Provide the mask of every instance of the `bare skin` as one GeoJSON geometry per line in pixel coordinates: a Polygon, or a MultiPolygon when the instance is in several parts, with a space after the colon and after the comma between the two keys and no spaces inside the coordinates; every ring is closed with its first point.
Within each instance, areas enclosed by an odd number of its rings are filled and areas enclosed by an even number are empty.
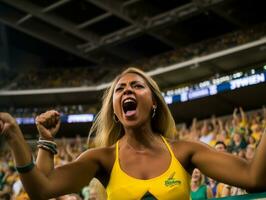
{"type": "MultiPolygon", "coordinates": [[[[168,167],[170,163],[170,154],[159,134],[152,131],[151,124],[151,113],[153,106],[157,105],[153,97],[150,89],[142,78],[135,74],[130,73],[121,77],[116,86],[113,96],[113,109],[124,129],[125,133],[119,142],[120,167],[129,175],[139,179],[149,179],[157,176],[163,173],[168,167]],[[124,113],[122,107],[122,101],[129,97],[135,99],[137,103],[136,112],[129,116],[124,113]]],[[[32,171],[20,175],[24,186],[29,195],[33,199],[47,199],[65,194],[77,192],[84,186],[88,184],[93,177],[98,178],[106,187],[115,159],[115,146],[100,148],[88,150],[81,154],[74,162],[55,168],[53,165],[53,156],[41,149],[38,156],[37,164],[32,171]]],[[[171,142],[171,146],[176,157],[190,175],[195,166],[206,175],[221,182],[252,190],[266,190],[266,164],[264,160],[266,153],[266,139],[264,134],[255,156],[251,163],[237,157],[226,153],[218,152],[204,144],[198,142],[180,141],[171,142]]],[[[31,160],[31,154],[27,146],[20,129],[13,117],[6,113],[0,113],[0,130],[1,134],[5,135],[14,157],[17,166],[22,166],[28,164],[31,160]]],[[[42,116],[36,119],[39,132],[44,139],[51,139],[58,130],[60,122],[56,111],[48,111],[42,116]]]]}

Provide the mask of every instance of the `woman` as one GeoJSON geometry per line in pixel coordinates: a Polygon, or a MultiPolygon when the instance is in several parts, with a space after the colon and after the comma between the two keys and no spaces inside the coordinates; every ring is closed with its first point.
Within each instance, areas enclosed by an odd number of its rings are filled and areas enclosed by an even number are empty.
{"type": "Polygon", "coordinates": [[[181,141],[168,141],[164,138],[171,138],[175,133],[175,123],[156,83],[141,71],[134,68],[130,68],[119,74],[105,94],[102,108],[91,130],[96,135],[97,144],[102,147],[84,151],[74,162],[55,168],[53,164],[53,156],[56,152],[56,145],[51,141],[59,128],[59,114],[55,111],[49,111],[39,116],[36,120],[41,137],[39,144],[40,149],[36,167],[32,163],[31,153],[15,120],[8,113],[0,113],[1,128],[1,134],[5,135],[14,157],[17,168],[20,172],[20,176],[24,186],[32,199],[47,199],[65,194],[76,192],[88,184],[94,176],[107,188],[108,199],[143,199],[147,197],[158,199],[189,199],[190,187],[190,175],[195,167],[207,176],[222,182],[251,190],[266,190],[266,164],[264,160],[266,153],[266,139],[264,135],[252,162],[245,161],[235,156],[219,152],[199,142],[181,141]]]}
{"type": "Polygon", "coordinates": [[[200,171],[200,170],[196,168],[196,169],[193,170],[191,181],[191,199],[194,200],[203,200],[214,197],[213,196],[213,193],[211,188],[207,186],[204,182],[204,176],[200,171]]]}

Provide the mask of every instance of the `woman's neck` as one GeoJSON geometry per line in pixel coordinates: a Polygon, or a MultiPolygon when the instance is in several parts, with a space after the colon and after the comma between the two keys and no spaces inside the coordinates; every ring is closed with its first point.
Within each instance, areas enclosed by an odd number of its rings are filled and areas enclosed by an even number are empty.
{"type": "Polygon", "coordinates": [[[135,130],[137,129],[125,129],[125,134],[121,139],[121,143],[122,143],[126,146],[137,152],[141,152],[159,145],[162,143],[160,135],[155,133],[151,129],[147,128],[149,129],[142,128],[142,129],[135,130]]]}

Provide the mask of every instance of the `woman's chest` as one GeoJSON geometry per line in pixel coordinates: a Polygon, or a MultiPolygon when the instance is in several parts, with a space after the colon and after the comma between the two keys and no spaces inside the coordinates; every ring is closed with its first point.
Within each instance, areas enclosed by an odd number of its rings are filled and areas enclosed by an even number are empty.
{"type": "Polygon", "coordinates": [[[127,174],[138,179],[147,180],[158,176],[165,172],[169,167],[171,163],[171,158],[170,154],[164,153],[166,154],[156,155],[150,155],[134,154],[129,155],[125,154],[125,155],[121,154],[119,158],[119,165],[122,171],[123,171],[127,174]]]}

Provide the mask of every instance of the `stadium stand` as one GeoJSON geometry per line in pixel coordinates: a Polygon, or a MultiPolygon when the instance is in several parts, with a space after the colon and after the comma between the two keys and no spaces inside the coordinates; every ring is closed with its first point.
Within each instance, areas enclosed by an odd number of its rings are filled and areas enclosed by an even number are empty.
{"type": "MultiPolygon", "coordinates": [[[[41,70],[32,69],[16,75],[20,77],[13,76],[13,80],[7,81],[12,76],[8,73],[9,77],[4,74],[8,72],[3,71],[3,76],[1,79],[0,86],[2,85],[4,90],[6,87],[10,90],[37,89],[49,88],[72,87],[80,87],[98,84],[102,82],[110,82],[119,71],[111,68],[107,69],[103,68],[97,69],[82,68],[64,69],[48,68],[50,69],[39,69],[41,70]]],[[[128,64],[130,66],[141,66],[143,70],[147,71],[161,67],[165,67],[179,62],[183,62],[199,56],[207,55],[212,53],[248,43],[263,38],[266,33],[266,24],[261,24],[239,31],[234,32],[215,38],[211,39],[182,48],[159,55],[153,57],[149,59],[139,61],[134,63],[128,64]]]]}

